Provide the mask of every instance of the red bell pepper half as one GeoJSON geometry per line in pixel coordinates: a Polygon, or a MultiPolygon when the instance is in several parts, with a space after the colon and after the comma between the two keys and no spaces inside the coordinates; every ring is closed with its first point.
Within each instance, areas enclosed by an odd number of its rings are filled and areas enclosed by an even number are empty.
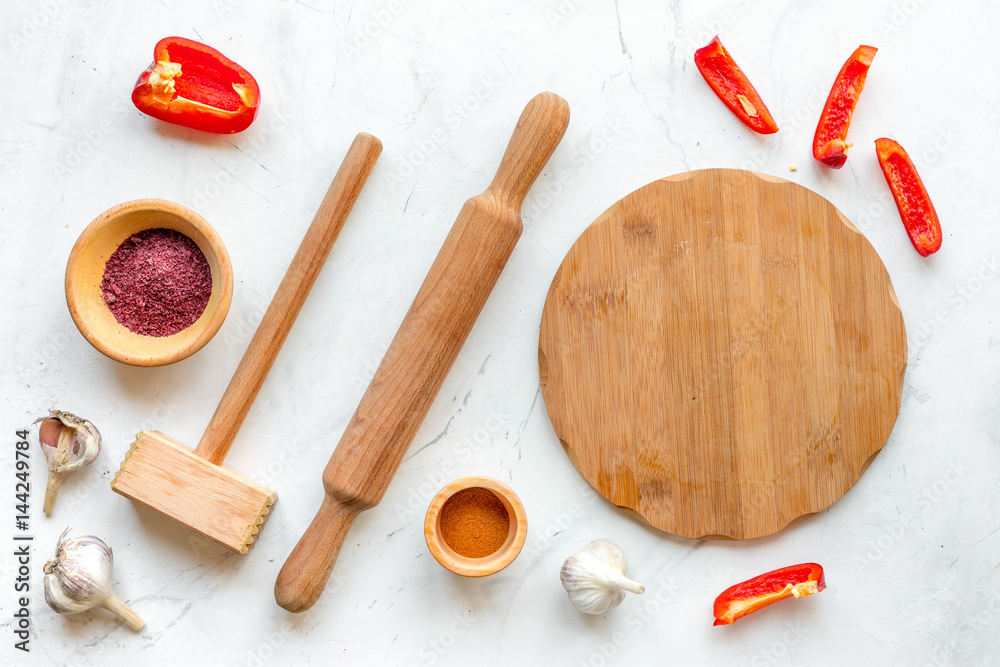
{"type": "Polygon", "coordinates": [[[771,134],[777,132],[778,128],[765,104],[752,84],[716,36],[708,45],[696,51],[694,57],[696,66],[715,93],[740,120],[754,131],[763,134],[771,134]]]}
{"type": "Polygon", "coordinates": [[[853,112],[866,80],[867,73],[877,51],[876,47],[860,45],[842,67],[832,87],[819,120],[814,137],[813,152],[815,159],[835,169],[841,168],[847,160],[847,149],[853,144],[845,142],[853,112]]]}
{"type": "Polygon", "coordinates": [[[259,103],[260,93],[258,84],[250,73],[215,49],[199,42],[180,37],[165,37],[154,46],[154,62],[140,75],[131,95],[132,101],[139,110],[157,119],[203,131],[222,134],[236,133],[246,129],[254,119],[259,103]]]}
{"type": "Polygon", "coordinates": [[[942,235],[939,220],[934,207],[915,167],[905,150],[894,140],[887,138],[880,138],[875,141],[878,159],[887,182],[893,194],[901,219],[913,245],[921,256],[927,256],[937,251],[941,247],[942,235]]]}
{"type": "Polygon", "coordinates": [[[815,563],[804,563],[771,571],[730,587],[717,597],[714,604],[715,625],[731,624],[741,617],[781,600],[791,597],[800,598],[824,590],[826,586],[822,566],[815,563]]]}

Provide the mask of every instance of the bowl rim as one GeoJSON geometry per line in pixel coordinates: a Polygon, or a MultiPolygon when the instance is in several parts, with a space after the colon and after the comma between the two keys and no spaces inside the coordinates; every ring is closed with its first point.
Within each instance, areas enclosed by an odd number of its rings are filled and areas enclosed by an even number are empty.
{"type": "MultiPolygon", "coordinates": [[[[146,367],[167,365],[189,357],[207,344],[219,330],[227,315],[232,300],[233,282],[232,265],[225,246],[216,230],[198,212],[172,201],[154,198],[146,198],[127,201],[107,209],[91,221],[76,240],[70,253],[65,272],[65,295],[70,314],[78,330],[91,345],[107,357],[129,365],[146,367]],[[86,315],[85,305],[93,300],[84,294],[93,284],[84,282],[81,269],[89,259],[88,250],[90,244],[124,218],[139,212],[164,213],[182,220],[204,237],[204,244],[198,238],[192,238],[211,265],[218,264],[219,276],[213,275],[212,296],[206,308],[213,309],[195,337],[185,336],[177,346],[155,353],[141,352],[122,342],[134,338],[137,346],[151,337],[135,333],[122,326],[113,341],[101,333],[102,329],[86,315]],[[213,307],[212,300],[217,291],[218,299],[213,307]]],[[[144,229],[154,229],[159,227],[152,225],[144,229]]],[[[180,336],[186,329],[172,336],[180,336]]],[[[168,336],[159,340],[172,338],[168,336]]]]}
{"type": "Polygon", "coordinates": [[[481,577],[493,574],[507,567],[519,554],[527,538],[527,521],[523,504],[511,488],[498,480],[482,476],[469,476],[452,481],[441,489],[430,502],[425,517],[424,528],[425,540],[430,551],[436,561],[451,572],[467,577],[481,577]],[[504,545],[494,553],[482,558],[471,558],[459,555],[446,544],[440,529],[440,514],[445,502],[458,492],[470,488],[484,488],[494,493],[504,505],[510,520],[510,529],[504,545]]]}

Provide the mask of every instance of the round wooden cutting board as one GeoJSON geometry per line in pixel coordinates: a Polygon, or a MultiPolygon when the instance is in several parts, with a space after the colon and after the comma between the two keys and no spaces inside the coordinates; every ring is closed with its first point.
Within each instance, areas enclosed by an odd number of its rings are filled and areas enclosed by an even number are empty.
{"type": "Polygon", "coordinates": [[[855,483],[885,443],[898,414],[907,353],[903,319],[888,274],[872,246],[828,200],[794,183],[746,171],[710,168],[655,181],[617,202],[584,232],[568,253],[551,284],[541,323],[539,357],[542,392],[553,426],[575,466],[604,497],[659,529],[680,536],[703,539],[748,539],[769,535],[834,503],[855,483]]]}

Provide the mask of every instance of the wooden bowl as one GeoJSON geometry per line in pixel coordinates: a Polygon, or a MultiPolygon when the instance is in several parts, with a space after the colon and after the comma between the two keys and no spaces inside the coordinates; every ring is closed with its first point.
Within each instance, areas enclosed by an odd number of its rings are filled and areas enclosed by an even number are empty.
{"type": "Polygon", "coordinates": [[[527,536],[527,523],[524,508],[518,497],[509,487],[495,479],[477,476],[472,476],[455,480],[440,490],[432,500],[426,513],[424,529],[425,539],[430,552],[441,565],[454,573],[468,577],[483,577],[500,571],[512,562],[521,551],[527,536]],[[458,554],[447,544],[442,536],[440,522],[442,508],[448,499],[460,491],[478,487],[490,491],[500,500],[508,514],[510,526],[505,542],[497,551],[483,558],[471,558],[458,554]]]}
{"type": "Polygon", "coordinates": [[[143,199],[123,203],[102,213],[83,231],[70,253],[65,276],[66,299],[72,317],[78,329],[95,348],[112,359],[135,366],[161,366],[181,360],[201,349],[216,333],[224,321],[231,303],[233,284],[232,268],[227,251],[215,230],[197,213],[176,203],[157,199],[143,199]],[[178,231],[193,240],[203,253],[211,269],[212,289],[208,303],[198,320],[184,330],[170,336],[156,337],[134,333],[117,321],[105,302],[101,288],[106,263],[114,251],[130,236],[142,230],[164,228],[178,231]]]}

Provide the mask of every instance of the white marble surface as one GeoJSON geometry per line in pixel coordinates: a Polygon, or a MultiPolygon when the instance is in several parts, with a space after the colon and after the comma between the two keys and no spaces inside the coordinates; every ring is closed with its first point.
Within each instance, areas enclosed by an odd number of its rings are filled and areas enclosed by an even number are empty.
{"type": "Polygon", "coordinates": [[[139,2],[121,0],[7,0],[0,9],[0,265],[3,275],[1,462],[4,478],[0,663],[33,665],[288,664],[451,665],[477,664],[988,665],[1000,660],[1000,490],[998,479],[1000,341],[996,331],[1000,262],[996,191],[998,7],[994,2],[830,2],[513,0],[503,3],[234,0],[139,2]],[[614,201],[651,180],[690,168],[747,167],[793,180],[826,196],[862,229],[889,268],[908,327],[909,361],[901,413],[887,445],[855,488],[827,511],[775,536],[746,543],[700,543],[663,535],[629,518],[592,493],[559,447],[539,395],[536,349],[541,307],[554,270],[577,235],[614,201]],[[288,615],[273,603],[272,581],[322,498],[319,474],[464,200],[486,188],[523,104],[542,89],[565,96],[573,110],[569,131],[524,206],[525,233],[381,505],[355,522],[323,600],[303,616],[288,615]],[[155,427],[188,444],[196,442],[352,137],[361,130],[382,138],[384,152],[228,458],[229,465],[276,488],[281,498],[253,552],[233,556],[111,493],[107,484],[137,430],[155,427]],[[217,228],[229,248],[237,281],[231,313],[216,339],[190,360],[160,369],[129,368],[102,357],[76,332],[63,301],[63,271],[71,245],[90,219],[116,203],[157,196],[196,208],[217,228]],[[209,136],[160,123],[138,113],[127,98],[157,39],[173,33],[212,43],[254,73],[263,89],[263,107],[252,129],[233,137],[209,136]],[[468,474],[493,475],[514,487],[527,508],[531,531],[525,551],[506,571],[484,580],[462,580],[436,565],[422,541],[422,514],[432,494],[447,481],[468,474]],[[42,456],[33,449],[31,654],[13,651],[13,434],[51,406],[78,412],[96,422],[107,442],[96,464],[67,481],[52,519],[41,512],[42,456]],[[41,567],[65,526],[104,537],[115,548],[117,589],[148,622],[142,634],[132,634],[102,612],[56,617],[41,598],[41,567]],[[646,591],[603,617],[584,617],[571,607],[557,579],[561,560],[598,536],[621,543],[646,591]],[[914,153],[944,224],[944,248],[929,260],[917,256],[906,237],[873,154],[872,140],[888,133],[914,153]],[[816,118],[837,69],[860,42],[880,47],[849,136],[856,144],[843,171],[831,172],[811,160],[810,147],[816,118]],[[723,588],[752,574],[806,559],[825,564],[829,588],[819,596],[778,605],[726,628],[712,628],[711,601],[723,588]],[[756,84],[782,129],[770,139],[751,134],[715,99],[693,65],[692,52],[717,32],[756,84]]]}

